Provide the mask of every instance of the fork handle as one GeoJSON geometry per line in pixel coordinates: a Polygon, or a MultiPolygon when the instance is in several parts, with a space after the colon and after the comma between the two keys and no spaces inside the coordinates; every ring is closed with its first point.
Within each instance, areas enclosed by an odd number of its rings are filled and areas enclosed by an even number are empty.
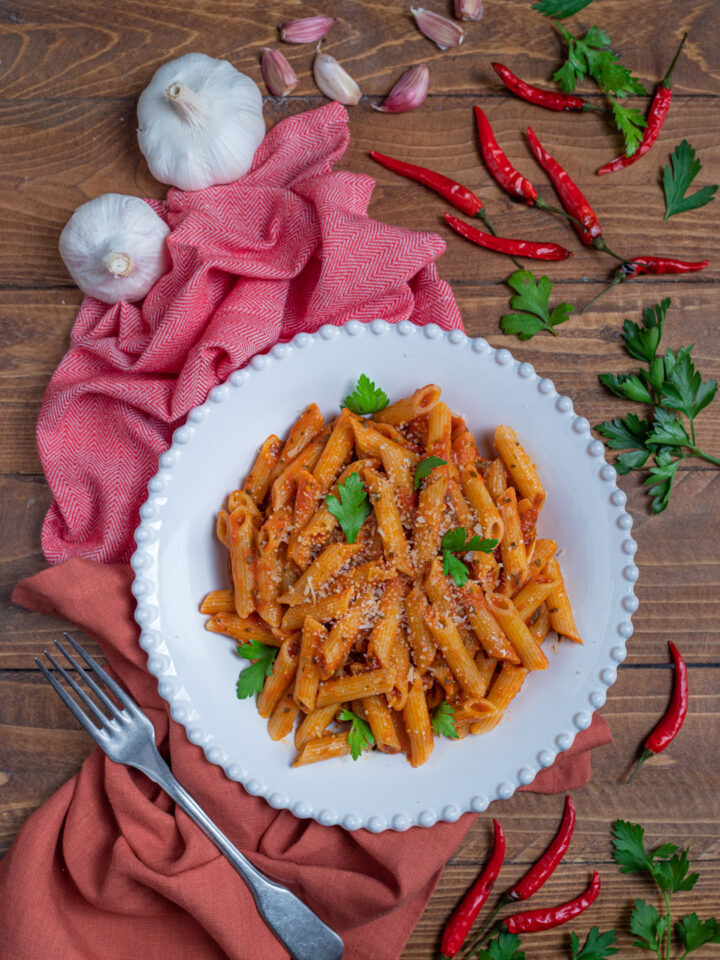
{"type": "Polygon", "coordinates": [[[175,777],[162,759],[158,757],[164,769],[144,765],[140,768],[155,782],[164,789],[213,842],[243,878],[249,887],[260,914],[295,960],[341,960],[345,948],[342,939],[297,897],[282,885],[266,877],[234,846],[175,777]]]}

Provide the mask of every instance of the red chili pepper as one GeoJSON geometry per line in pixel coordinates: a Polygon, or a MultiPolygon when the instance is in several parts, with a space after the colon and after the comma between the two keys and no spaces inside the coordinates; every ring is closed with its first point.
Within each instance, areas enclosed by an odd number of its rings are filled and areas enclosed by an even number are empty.
{"type": "Polygon", "coordinates": [[[670,704],[665,714],[647,738],[644,744],[644,750],[628,782],[631,783],[640,768],[646,760],[664,750],[675,738],[682,726],[687,714],[689,693],[688,688],[687,667],[681,655],[672,641],[668,644],[673,659],[675,671],[674,685],[670,704]]]}
{"type": "Polygon", "coordinates": [[[672,74],[687,37],[685,33],[669,68],[665,76],[658,86],[647,117],[647,124],[643,133],[642,139],[635,152],[630,155],[624,154],[599,169],[597,173],[601,175],[623,169],[631,165],[650,150],[657,138],[663,126],[669,110],[673,96],[672,83],[672,74]]]}
{"type": "Polygon", "coordinates": [[[500,253],[534,259],[547,260],[563,260],[573,256],[572,252],[554,243],[540,243],[516,239],[503,238],[491,235],[480,230],[451,215],[446,213],[444,217],[447,223],[462,236],[480,246],[500,253]]]}
{"type": "Polygon", "coordinates": [[[474,110],[482,154],[489,171],[496,181],[506,192],[530,205],[535,205],[538,195],[537,191],[530,181],[514,168],[503,151],[498,144],[486,115],[480,107],[475,106],[474,110]]]}
{"type": "Polygon", "coordinates": [[[601,884],[599,872],[594,871],[590,884],[580,896],[560,906],[549,908],[541,908],[522,912],[503,919],[500,923],[511,933],[517,934],[534,932],[549,929],[566,923],[579,915],[589,908],[599,895],[601,884]]]}
{"type": "Polygon", "coordinates": [[[604,112],[602,108],[590,103],[575,95],[553,91],[548,91],[527,83],[519,78],[504,65],[494,61],[491,65],[507,88],[521,98],[533,104],[555,111],[597,111],[604,112]]]}
{"type": "Polygon", "coordinates": [[[489,895],[503,863],[505,852],[505,838],[503,829],[497,820],[493,820],[494,832],[494,843],[492,853],[484,868],[455,911],[446,925],[441,944],[441,958],[453,958],[461,948],[474,921],[489,895]]]}
{"type": "Polygon", "coordinates": [[[455,207],[470,216],[477,216],[484,217],[482,201],[469,189],[457,182],[443,175],[428,169],[393,158],[372,150],[368,152],[370,157],[384,167],[407,178],[426,186],[443,197],[455,207]]]}
{"type": "Polygon", "coordinates": [[[688,262],[666,257],[659,257],[645,256],[635,258],[622,264],[618,271],[622,276],[622,280],[629,280],[644,274],[660,275],[665,274],[676,274],[701,271],[708,266],[709,260],[693,262],[688,262]]]}
{"type": "Polygon", "coordinates": [[[509,899],[517,901],[524,901],[538,891],[552,874],[564,856],[570,844],[574,829],[576,816],[574,803],[570,795],[566,795],[564,815],[559,829],[555,837],[545,852],[527,872],[506,894],[509,899]]]}

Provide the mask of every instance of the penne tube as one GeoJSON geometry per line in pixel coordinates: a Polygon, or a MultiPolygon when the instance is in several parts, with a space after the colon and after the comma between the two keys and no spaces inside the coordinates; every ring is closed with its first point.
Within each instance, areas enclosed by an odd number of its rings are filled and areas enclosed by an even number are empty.
{"type": "Polygon", "coordinates": [[[351,586],[339,592],[327,595],[316,601],[293,606],[286,610],[283,616],[281,625],[284,630],[301,630],[305,621],[309,617],[322,623],[339,618],[346,613],[356,592],[351,586]]]}
{"type": "Polygon", "coordinates": [[[492,498],[481,475],[473,463],[459,465],[460,484],[464,495],[475,513],[479,519],[484,538],[501,540],[504,532],[504,525],[501,513],[492,498]]]}
{"type": "Polygon", "coordinates": [[[442,653],[438,650],[436,657],[428,669],[428,673],[433,677],[436,682],[436,686],[440,686],[445,694],[439,699],[445,699],[449,702],[453,703],[459,699],[461,695],[461,689],[458,681],[445,659],[442,653]]]}
{"type": "Polygon", "coordinates": [[[318,651],[318,656],[321,679],[327,679],[332,676],[343,663],[356,640],[360,629],[370,611],[374,598],[369,594],[363,594],[350,606],[349,610],[336,621],[327,639],[318,651]]]}
{"type": "MultiPolygon", "coordinates": [[[[288,540],[287,555],[290,560],[295,560],[294,555],[299,548],[303,530],[318,509],[322,495],[318,484],[312,473],[302,468],[296,476],[296,493],[293,507],[292,530],[288,540]]],[[[303,567],[309,565],[311,554],[309,549],[307,555],[307,562],[303,567]]]]}
{"type": "Polygon", "coordinates": [[[451,443],[453,443],[460,435],[465,433],[468,429],[465,420],[461,417],[455,414],[452,414],[451,419],[451,443]]]}
{"type": "Polygon", "coordinates": [[[383,559],[377,559],[355,566],[338,577],[337,584],[340,588],[352,588],[354,592],[360,592],[366,587],[378,585],[396,577],[397,573],[392,565],[387,565],[383,559]]]}
{"type": "Polygon", "coordinates": [[[391,710],[390,712],[400,746],[400,751],[409,757],[410,743],[403,719],[403,711],[399,711],[391,710]]]}
{"type": "Polygon", "coordinates": [[[385,584],[378,606],[378,618],[372,629],[368,644],[367,653],[368,657],[375,657],[383,667],[391,665],[398,632],[402,609],[402,601],[404,589],[402,580],[397,577],[385,584]]]}
{"type": "Polygon", "coordinates": [[[457,728],[458,723],[471,723],[493,715],[498,712],[497,706],[490,701],[484,698],[465,698],[453,706],[454,713],[453,718],[457,728]]]}
{"type": "Polygon", "coordinates": [[[421,489],[419,495],[417,512],[415,518],[414,535],[416,562],[418,569],[422,570],[438,552],[445,522],[445,499],[448,483],[447,467],[440,466],[434,469],[431,476],[421,489]]]}
{"type": "Polygon", "coordinates": [[[282,576],[282,559],[280,555],[280,547],[290,528],[292,517],[291,507],[287,506],[270,515],[257,533],[256,586],[257,590],[256,607],[258,613],[270,626],[279,627],[282,619],[282,608],[278,598],[282,576]]]}
{"type": "Polygon", "coordinates": [[[504,527],[503,535],[500,541],[500,545],[505,581],[505,591],[511,594],[525,581],[528,567],[525,548],[520,525],[520,520],[517,505],[516,490],[510,486],[498,502],[498,506],[504,527]]]}
{"type": "Polygon", "coordinates": [[[347,463],[353,450],[354,436],[352,425],[355,419],[354,415],[347,408],[343,408],[334,425],[331,433],[314,469],[313,474],[323,495],[329,491],[342,469],[343,465],[347,463]]]}
{"type": "Polygon", "coordinates": [[[425,620],[431,631],[436,642],[446,661],[462,688],[475,697],[483,697],[485,690],[481,677],[473,659],[466,648],[456,627],[447,617],[443,618],[435,606],[431,606],[425,616],[425,620]]]}
{"type": "Polygon", "coordinates": [[[339,571],[362,549],[362,544],[334,543],[329,546],[316,558],[295,583],[292,588],[278,597],[279,602],[293,606],[309,602],[315,602],[317,593],[336,576],[339,571]]]}
{"type": "Polygon", "coordinates": [[[434,557],[430,565],[423,585],[429,601],[448,615],[456,613],[456,603],[452,591],[449,579],[443,575],[441,559],[434,557]]]}
{"type": "Polygon", "coordinates": [[[485,656],[483,652],[479,652],[475,658],[476,665],[485,685],[485,697],[487,696],[487,692],[491,685],[497,665],[499,661],[493,657],[485,656]]]}
{"type": "Polygon", "coordinates": [[[528,559],[530,558],[533,552],[537,537],[537,529],[538,509],[532,505],[529,500],[522,498],[518,503],[518,511],[520,518],[521,531],[528,559]]]}
{"type": "MultiPolygon", "coordinates": [[[[465,528],[468,538],[477,532],[476,526],[478,522],[474,513],[464,496],[459,481],[452,477],[448,483],[448,498],[455,514],[456,526],[461,526],[465,528]]],[[[499,578],[499,567],[494,554],[481,551],[471,551],[471,561],[474,578],[488,591],[493,592],[497,589],[499,578]]],[[[482,527],[477,528],[482,531],[482,527]]]]}
{"type": "Polygon", "coordinates": [[[271,478],[272,484],[291,462],[296,459],[322,431],[324,426],[323,416],[317,404],[311,403],[303,412],[290,429],[275,466],[271,478]]]}
{"type": "Polygon", "coordinates": [[[496,708],[497,712],[472,724],[470,733],[481,734],[489,732],[497,726],[510,702],[519,692],[529,671],[523,667],[512,664],[504,663],[489,692],[487,698],[496,708]]]}
{"type": "Polygon", "coordinates": [[[294,691],[294,699],[298,706],[306,713],[310,713],[314,710],[320,676],[317,658],[317,651],[327,637],[328,633],[321,623],[311,617],[307,617],[303,625],[294,691]]]}
{"type": "Polygon", "coordinates": [[[416,678],[413,682],[403,712],[403,719],[409,742],[408,759],[413,767],[419,766],[428,760],[433,750],[434,742],[432,726],[421,678],[416,678]]]}
{"type": "Polygon", "coordinates": [[[432,383],[418,389],[410,396],[394,402],[372,416],[372,421],[398,426],[405,424],[418,417],[428,413],[438,403],[441,393],[440,387],[432,383]]]}
{"type": "Polygon", "coordinates": [[[257,531],[252,514],[246,507],[240,506],[229,515],[227,530],[234,592],[235,608],[238,616],[247,617],[256,610],[255,594],[256,588],[257,531]]]}
{"type": "Polygon", "coordinates": [[[279,701],[269,718],[267,726],[269,735],[271,740],[276,741],[280,740],[289,735],[292,731],[300,711],[300,708],[293,698],[292,691],[288,691],[279,701]]]}
{"type": "Polygon", "coordinates": [[[316,707],[322,707],[330,704],[347,702],[378,694],[391,692],[393,681],[392,671],[385,669],[377,670],[369,670],[359,674],[330,679],[321,683],[319,687],[316,702],[316,707]]]}
{"type": "Polygon", "coordinates": [[[494,444],[513,482],[522,496],[530,501],[538,510],[542,508],[545,498],[545,492],[537,474],[536,469],[530,458],[520,443],[516,431],[508,426],[498,426],[495,431],[494,438],[494,444]]]}
{"type": "Polygon", "coordinates": [[[416,583],[404,599],[404,606],[408,630],[408,637],[412,650],[415,669],[420,676],[426,673],[435,656],[437,647],[425,622],[424,615],[428,606],[428,602],[424,592],[416,583]]]}
{"type": "Polygon", "coordinates": [[[509,484],[510,479],[504,464],[502,460],[498,458],[492,461],[487,470],[485,479],[488,490],[495,504],[502,497],[509,484]]]}
{"type": "Polygon", "coordinates": [[[211,614],[229,612],[234,612],[235,610],[233,590],[228,589],[222,589],[209,592],[202,601],[199,609],[202,614],[211,614]]]}
{"type": "Polygon", "coordinates": [[[299,654],[299,645],[297,635],[293,635],[292,637],[284,640],[275,659],[271,674],[267,676],[257,700],[258,713],[265,718],[269,718],[290,687],[295,677],[299,654]]]}
{"type": "Polygon", "coordinates": [[[292,765],[296,767],[338,757],[349,755],[351,751],[348,741],[349,733],[345,732],[322,736],[305,742],[301,748],[292,765]]]}
{"type": "Polygon", "coordinates": [[[278,463],[282,448],[282,443],[277,435],[271,434],[263,443],[249,474],[242,488],[257,506],[261,505],[265,499],[270,486],[273,472],[278,463]]]}
{"type": "Polygon", "coordinates": [[[216,535],[222,544],[229,548],[228,527],[229,514],[225,509],[221,509],[217,514],[215,530],[216,535]]]}
{"type": "Polygon", "coordinates": [[[547,565],[544,572],[555,581],[555,585],[548,595],[547,600],[547,606],[550,617],[550,623],[553,630],[577,643],[583,643],[576,626],[574,616],[564,584],[560,567],[556,559],[552,559],[547,565]]]}
{"type": "Polygon", "coordinates": [[[488,656],[496,659],[519,663],[519,657],[500,626],[488,607],[483,590],[476,584],[469,582],[458,591],[469,622],[480,643],[488,656]]]}
{"type": "Polygon", "coordinates": [[[548,577],[542,577],[529,582],[516,593],[512,599],[515,606],[522,619],[527,623],[556,586],[558,582],[548,577]]]}
{"type": "Polygon", "coordinates": [[[356,446],[360,456],[380,459],[391,484],[395,488],[398,505],[403,516],[411,516],[415,499],[414,476],[415,468],[421,457],[406,448],[388,439],[363,420],[353,422],[356,446]]]}
{"type": "Polygon", "coordinates": [[[259,527],[263,521],[263,514],[255,502],[245,489],[236,489],[228,496],[228,509],[230,513],[234,512],[238,507],[245,507],[252,516],[254,523],[259,527]]]}
{"type": "Polygon", "coordinates": [[[280,647],[282,641],[276,638],[265,623],[255,613],[247,618],[240,617],[235,613],[220,612],[212,616],[205,624],[205,630],[227,636],[244,643],[249,643],[254,640],[269,646],[280,647]]]}
{"type": "Polygon", "coordinates": [[[553,540],[540,538],[536,541],[532,556],[528,558],[527,582],[538,577],[555,554],[557,550],[557,543],[553,540]]]}
{"type": "Polygon", "coordinates": [[[389,424],[379,422],[374,425],[374,429],[388,439],[410,451],[411,453],[419,455],[423,452],[414,442],[399,431],[396,427],[389,424]]]}
{"type": "Polygon", "coordinates": [[[409,692],[410,672],[411,668],[409,647],[402,634],[397,634],[390,668],[393,678],[392,689],[387,695],[387,701],[392,710],[399,711],[403,709],[409,692]]]}
{"type": "Polygon", "coordinates": [[[295,494],[297,483],[297,475],[304,470],[313,472],[331,432],[331,427],[327,426],[289,462],[273,481],[271,488],[271,500],[273,510],[277,510],[291,502],[295,494]]]}
{"type": "Polygon", "coordinates": [[[381,695],[375,695],[370,697],[363,698],[362,705],[378,749],[382,752],[392,754],[401,751],[401,745],[389,706],[385,697],[381,695]]]}
{"type": "Polygon", "coordinates": [[[302,719],[295,733],[294,746],[299,751],[305,742],[321,737],[340,709],[340,704],[332,704],[320,709],[315,709],[302,719]]]}
{"type": "Polygon", "coordinates": [[[535,614],[531,619],[528,625],[531,634],[538,644],[542,643],[546,638],[551,629],[550,620],[550,615],[547,607],[547,603],[543,603],[538,609],[535,614]]]}
{"type": "Polygon", "coordinates": [[[527,626],[516,609],[511,599],[499,594],[490,594],[487,598],[487,602],[494,617],[500,625],[517,653],[523,666],[532,670],[545,670],[549,665],[546,655],[535,641],[527,626]]]}
{"type": "Polygon", "coordinates": [[[451,455],[452,451],[451,442],[451,412],[445,403],[440,401],[431,408],[428,415],[428,430],[426,456],[436,456],[444,460],[447,464],[451,464],[451,455]]]}
{"type": "Polygon", "coordinates": [[[392,483],[377,471],[367,467],[364,472],[365,481],[378,524],[378,530],[383,543],[386,560],[397,568],[401,572],[410,576],[414,576],[414,569],[398,508],[395,499],[395,492],[392,483]]]}
{"type": "Polygon", "coordinates": [[[459,482],[457,478],[451,477],[448,481],[447,492],[449,501],[453,510],[455,517],[455,526],[463,526],[469,535],[474,531],[478,520],[469,504],[464,496],[459,482]]]}

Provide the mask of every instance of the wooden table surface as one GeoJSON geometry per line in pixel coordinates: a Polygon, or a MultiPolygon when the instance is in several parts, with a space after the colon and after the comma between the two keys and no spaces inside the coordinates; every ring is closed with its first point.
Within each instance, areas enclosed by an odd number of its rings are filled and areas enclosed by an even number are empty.
{"type": "MultiPolygon", "coordinates": [[[[504,60],[530,81],[547,83],[563,50],[550,20],[531,10],[529,0],[486,0],[483,22],[469,25],[463,47],[444,54],[419,34],[401,4],[320,0],[313,9],[339,16],[327,48],[348,68],[367,95],[350,112],[351,143],[341,166],[377,177],[370,215],[411,229],[439,229],[448,241],[438,270],[451,282],[469,333],[507,347],[554,382],[592,424],[624,413],[628,406],[599,387],[597,373],[630,369],[618,336],[622,321],[665,297],[672,297],[665,346],[695,343],[694,357],[705,378],[720,375],[720,344],[716,331],[720,301],[720,250],[716,237],[720,203],[665,221],[660,172],[670,152],[685,136],[705,164],[698,184],[720,182],[720,4],[715,0],[599,0],[566,24],[576,32],[598,22],[649,90],[662,75],[684,30],[691,33],[676,73],[674,103],[659,143],[642,162],[618,175],[598,179],[594,169],[619,152],[619,141],[601,116],[548,113],[505,95],[489,65],[504,60]],[[481,190],[498,232],[570,243],[575,257],[546,267],[560,297],[580,306],[602,287],[613,267],[608,258],[580,247],[563,222],[509,202],[480,164],[470,107],[481,102],[509,156],[551,196],[551,189],[531,158],[522,133],[527,124],[573,173],[600,214],[609,242],[623,251],[712,260],[705,272],[680,280],[660,278],[616,287],[590,313],[570,319],[556,339],[544,334],[525,344],[500,334],[497,321],[508,305],[506,258],[474,248],[442,228],[443,201],[371,164],[369,148],[426,164],[481,190]],[[371,108],[407,67],[423,60],[431,70],[431,95],[419,111],[399,116],[381,115],[371,108]]],[[[4,621],[0,644],[0,851],[6,850],[26,817],[79,768],[92,745],[35,670],[32,657],[58,633],[58,622],[12,607],[10,594],[16,581],[43,568],[39,527],[51,497],[36,452],[34,428],[45,385],[66,348],[80,297],[56,252],[59,233],[75,206],[105,191],[160,197],[166,192],[150,175],[136,145],[135,100],[158,65],[193,49],[227,59],[260,82],[258,50],[277,41],[275,24],[311,9],[295,0],[118,0],[110,4],[94,0],[6,0],[0,7],[0,200],[5,227],[0,235],[0,389],[1,581],[4,621]]],[[[622,957],[640,956],[627,932],[631,899],[654,894],[638,880],[621,876],[610,858],[610,824],[618,815],[645,824],[651,841],[689,842],[701,879],[692,895],[681,895],[684,911],[709,915],[720,902],[720,779],[716,757],[720,733],[720,599],[720,471],[694,460],[680,468],[669,510],[651,518],[639,479],[624,480],[638,545],[639,605],[627,659],[603,709],[615,743],[594,753],[592,784],[575,793],[579,822],[570,853],[548,885],[542,903],[558,902],[583,888],[593,865],[602,870],[604,893],[577,930],[619,928],[622,957]],[[677,744],[647,767],[632,789],[624,783],[638,745],[666,707],[671,683],[666,642],[676,640],[690,666],[691,712],[677,744]]],[[[434,957],[442,925],[486,855],[491,819],[481,816],[452,860],[402,956],[404,960],[434,957]]],[[[518,876],[543,848],[558,823],[563,797],[525,793],[492,807],[509,833],[509,876],[518,876]]],[[[265,102],[268,123],[324,103],[311,81],[312,47],[284,47],[301,80],[292,98],[265,102]]],[[[567,935],[559,929],[527,941],[529,958],[567,957],[567,935]]],[[[700,417],[698,443],[720,454],[719,402],[700,417]]],[[[719,948],[707,947],[695,956],[716,956],[719,948]]],[[[449,3],[432,4],[447,14],[449,3]]]]}

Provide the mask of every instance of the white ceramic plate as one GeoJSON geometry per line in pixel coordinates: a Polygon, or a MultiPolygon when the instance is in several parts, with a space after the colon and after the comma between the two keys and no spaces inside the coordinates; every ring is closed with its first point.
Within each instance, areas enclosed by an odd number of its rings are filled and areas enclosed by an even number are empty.
{"type": "Polygon", "coordinates": [[[577,732],[589,726],[593,711],[603,705],[632,631],[630,615],[637,607],[632,585],[638,577],[625,494],[616,487],[616,470],[604,462],[602,442],[592,439],[588,420],[574,414],[571,399],[558,395],[551,380],[539,378],[530,364],[517,362],[509,352],[455,331],[445,334],[438,327],[351,321],[343,327],[324,326],[316,335],[303,334],[259,357],[212,391],[206,403],[190,412],[186,425],[178,429],[150,484],[132,560],[141,646],[149,653],[148,666],[176,721],[185,725],[189,739],[251,794],[264,796],[271,805],[326,824],[379,831],[455,820],[468,810],[483,811],[495,798],[507,799],[571,745],[577,732]],[[202,596],[226,582],[226,556],[213,535],[215,513],[227,495],[248,472],[261,441],[272,432],[282,434],[312,399],[330,417],[364,371],[395,399],[430,381],[440,385],[449,408],[463,415],[482,448],[488,446],[497,423],[515,426],[549,493],[540,520],[541,535],[551,535],[562,548],[561,564],[584,644],[545,642],[551,668],[531,675],[495,732],[459,742],[438,739],[431,760],[414,771],[403,756],[374,752],[355,763],[349,757],[294,769],[292,742],[272,742],[252,700],[238,701],[234,683],[241,667],[232,642],[204,630],[205,617],[197,612],[202,596]]]}

